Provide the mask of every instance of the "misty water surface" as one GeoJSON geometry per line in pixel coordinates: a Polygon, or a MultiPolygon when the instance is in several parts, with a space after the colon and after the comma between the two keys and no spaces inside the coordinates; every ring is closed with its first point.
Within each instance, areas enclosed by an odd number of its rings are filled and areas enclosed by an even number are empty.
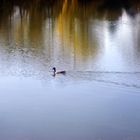
{"type": "Polygon", "coordinates": [[[57,5],[52,8],[42,7],[40,10],[36,7],[21,9],[16,5],[10,10],[4,9],[0,15],[0,139],[5,140],[57,140],[119,140],[136,140],[140,139],[140,115],[139,111],[140,107],[140,21],[140,14],[134,10],[130,13],[123,8],[115,11],[107,10],[100,12],[90,5],[85,7],[80,6],[74,2],[70,5],[65,1],[61,6],[57,5]],[[55,67],[59,70],[67,70],[66,75],[58,75],[53,78],[52,67],[55,67]]]}

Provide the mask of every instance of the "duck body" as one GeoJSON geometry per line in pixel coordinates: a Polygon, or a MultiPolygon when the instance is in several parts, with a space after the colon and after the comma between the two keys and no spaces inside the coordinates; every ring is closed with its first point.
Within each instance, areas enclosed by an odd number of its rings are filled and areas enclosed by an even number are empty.
{"type": "Polygon", "coordinates": [[[67,72],[65,71],[60,71],[56,72],[56,74],[65,74],[67,72]]]}
{"type": "Polygon", "coordinates": [[[57,74],[64,74],[62,75],[66,74],[66,71],[56,71],[56,69],[57,68],[53,67],[53,75],[55,76],[57,74]]]}

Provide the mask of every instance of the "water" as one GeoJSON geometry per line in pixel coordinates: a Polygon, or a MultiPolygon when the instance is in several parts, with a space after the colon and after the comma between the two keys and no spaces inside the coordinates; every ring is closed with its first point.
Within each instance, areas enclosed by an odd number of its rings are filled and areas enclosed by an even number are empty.
{"type": "Polygon", "coordinates": [[[39,10],[35,8],[23,11],[23,15],[21,15],[19,7],[15,6],[9,16],[5,10],[0,16],[0,139],[5,140],[14,140],[18,139],[23,140],[77,140],[136,140],[140,139],[140,115],[139,111],[140,107],[140,57],[139,36],[140,14],[130,15],[125,9],[115,12],[104,12],[99,14],[96,10],[92,16],[91,6],[77,8],[76,2],[70,8],[66,0],[61,9],[58,5],[56,12],[50,14],[48,9],[39,10]],[[55,66],[59,70],[67,70],[66,75],[57,75],[53,78],[51,69],[55,66]]]}

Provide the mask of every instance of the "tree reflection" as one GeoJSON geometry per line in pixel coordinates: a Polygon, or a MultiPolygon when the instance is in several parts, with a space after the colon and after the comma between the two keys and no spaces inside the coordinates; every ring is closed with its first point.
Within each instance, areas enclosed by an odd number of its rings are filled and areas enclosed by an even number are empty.
{"type": "MultiPolygon", "coordinates": [[[[72,60],[75,64],[81,61],[86,63],[91,55],[92,53],[92,59],[94,59],[98,53],[99,49],[99,43],[98,32],[94,30],[97,28],[96,20],[102,21],[109,21],[109,28],[111,32],[115,32],[117,27],[116,23],[122,15],[123,11],[122,9],[126,9],[124,10],[133,17],[137,14],[140,5],[134,3],[130,1],[122,0],[116,1],[106,0],[96,0],[92,1],[78,0],[42,0],[20,0],[1,0],[0,11],[0,40],[6,43],[5,47],[8,44],[16,49],[17,48],[24,51],[24,48],[32,50],[32,54],[36,56],[42,54],[46,61],[52,61],[54,56],[60,61],[70,62],[72,58],[72,60]],[[65,57],[69,56],[68,61],[65,57]],[[59,59],[61,55],[61,61],[59,59]]],[[[99,30],[103,30],[104,26],[103,28],[99,30]]]]}

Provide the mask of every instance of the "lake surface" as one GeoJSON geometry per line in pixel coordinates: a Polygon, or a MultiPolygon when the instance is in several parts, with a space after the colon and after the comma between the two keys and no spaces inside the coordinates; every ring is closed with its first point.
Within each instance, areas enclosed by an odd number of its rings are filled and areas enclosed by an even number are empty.
{"type": "Polygon", "coordinates": [[[5,140],[113,140],[139,140],[140,138],[140,58],[140,14],[136,12],[133,16],[124,9],[117,11],[107,11],[100,13],[91,11],[91,6],[84,8],[73,5],[69,7],[67,1],[62,6],[60,11],[56,8],[60,12],[52,14],[50,9],[40,10],[33,8],[29,10],[22,11],[19,7],[15,6],[10,14],[6,11],[0,15],[0,139],[5,140]],[[67,70],[66,75],[60,75],[52,76],[52,67],[55,67],[59,70],[67,70]]]}

